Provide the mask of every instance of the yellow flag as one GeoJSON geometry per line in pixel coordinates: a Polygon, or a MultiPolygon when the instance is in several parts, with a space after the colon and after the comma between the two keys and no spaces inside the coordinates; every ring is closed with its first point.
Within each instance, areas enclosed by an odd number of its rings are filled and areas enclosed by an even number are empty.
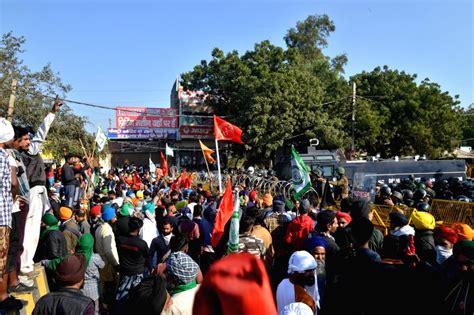
{"type": "Polygon", "coordinates": [[[211,149],[204,145],[201,140],[199,140],[200,146],[204,156],[208,162],[212,164],[216,162],[215,161],[211,154],[214,153],[214,150],[211,149]]]}

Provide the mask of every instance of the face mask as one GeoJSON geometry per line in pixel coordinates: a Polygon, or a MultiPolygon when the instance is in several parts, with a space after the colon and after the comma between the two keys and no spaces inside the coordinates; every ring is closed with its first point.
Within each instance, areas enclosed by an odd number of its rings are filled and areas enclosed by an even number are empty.
{"type": "Polygon", "coordinates": [[[437,262],[440,264],[442,263],[453,254],[453,250],[452,249],[448,249],[445,247],[440,245],[436,245],[437,258],[437,262]]]}
{"type": "Polygon", "coordinates": [[[163,237],[165,241],[165,244],[168,245],[169,245],[172,235],[171,233],[167,235],[164,235],[163,237]]]}

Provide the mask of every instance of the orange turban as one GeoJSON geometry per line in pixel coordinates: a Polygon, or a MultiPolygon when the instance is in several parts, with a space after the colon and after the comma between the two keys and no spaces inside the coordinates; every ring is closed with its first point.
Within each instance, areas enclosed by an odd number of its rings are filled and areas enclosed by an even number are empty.
{"type": "Polygon", "coordinates": [[[262,201],[263,201],[263,205],[268,207],[272,206],[273,202],[273,198],[270,193],[269,195],[268,193],[264,195],[262,201]]]}
{"type": "Polygon", "coordinates": [[[457,232],[458,236],[458,240],[469,240],[469,241],[473,240],[474,236],[474,232],[472,228],[468,225],[463,223],[454,223],[452,226],[453,229],[457,232]]]}
{"type": "Polygon", "coordinates": [[[63,221],[65,221],[71,218],[73,214],[73,212],[71,208],[67,207],[61,207],[59,211],[59,218],[63,221]]]}

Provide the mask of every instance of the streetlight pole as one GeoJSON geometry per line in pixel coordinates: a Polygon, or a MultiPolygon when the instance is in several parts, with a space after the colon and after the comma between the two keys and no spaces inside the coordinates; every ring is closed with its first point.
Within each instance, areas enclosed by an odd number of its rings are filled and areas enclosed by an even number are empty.
{"type": "Polygon", "coordinates": [[[351,150],[353,154],[355,151],[355,111],[356,93],[356,84],[357,83],[353,82],[352,87],[352,116],[351,129],[352,139],[351,150]]]}

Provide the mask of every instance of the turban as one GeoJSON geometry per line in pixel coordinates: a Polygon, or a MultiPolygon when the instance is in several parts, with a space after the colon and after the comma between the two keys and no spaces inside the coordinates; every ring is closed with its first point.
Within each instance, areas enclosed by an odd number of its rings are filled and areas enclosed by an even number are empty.
{"type": "Polygon", "coordinates": [[[453,244],[457,243],[458,237],[457,232],[452,228],[447,226],[441,225],[443,226],[436,227],[434,230],[434,237],[447,240],[453,244]]]}
{"type": "Polygon", "coordinates": [[[472,228],[468,225],[463,223],[456,223],[452,225],[452,228],[457,232],[459,241],[460,240],[472,240],[474,237],[474,232],[472,228]]]}
{"type": "Polygon", "coordinates": [[[68,220],[72,217],[73,213],[72,209],[68,207],[61,207],[59,211],[59,218],[64,221],[68,220]]]}
{"type": "Polygon", "coordinates": [[[457,256],[457,255],[461,254],[465,256],[470,260],[474,260],[474,241],[466,240],[460,240],[454,245],[453,250],[453,255],[457,256]]]}
{"type": "Polygon", "coordinates": [[[113,219],[116,215],[116,210],[112,206],[108,204],[104,204],[102,207],[102,219],[105,221],[109,221],[113,219]]]}
{"type": "Polygon", "coordinates": [[[147,210],[150,214],[154,214],[155,212],[155,206],[153,202],[148,202],[150,203],[146,203],[143,207],[142,210],[143,212],[147,212],[147,210]]]}
{"type": "Polygon", "coordinates": [[[149,276],[141,281],[137,286],[130,289],[128,296],[128,300],[126,305],[128,310],[127,314],[135,314],[152,315],[161,313],[165,305],[167,298],[166,285],[166,281],[159,276],[149,276]]]}
{"type": "Polygon", "coordinates": [[[255,201],[257,198],[257,192],[254,190],[249,193],[249,198],[253,201],[255,201]]]}
{"type": "Polygon", "coordinates": [[[0,143],[5,143],[13,139],[15,134],[14,130],[11,123],[9,121],[2,117],[0,117],[0,143]]]}
{"type": "Polygon", "coordinates": [[[266,206],[272,206],[273,202],[273,198],[270,193],[269,195],[268,193],[263,196],[263,205],[266,206]]]}
{"type": "Polygon", "coordinates": [[[175,205],[175,206],[177,210],[178,211],[179,211],[185,208],[187,204],[186,200],[182,200],[178,202],[175,205]]]}
{"type": "Polygon", "coordinates": [[[296,251],[290,256],[288,268],[288,273],[291,274],[296,273],[294,272],[302,273],[309,270],[316,269],[317,265],[315,258],[310,254],[306,251],[296,251]]]}
{"type": "Polygon", "coordinates": [[[42,218],[42,222],[47,226],[49,226],[49,227],[58,225],[58,220],[53,214],[47,213],[45,214],[44,214],[42,218]]]}
{"type": "Polygon", "coordinates": [[[313,310],[306,304],[302,302],[295,302],[284,306],[284,307],[283,311],[279,314],[284,315],[310,315],[314,314],[313,310]]]}
{"type": "Polygon", "coordinates": [[[352,221],[352,217],[348,213],[340,211],[337,211],[336,213],[336,217],[339,219],[344,219],[347,223],[348,224],[352,221]]]}
{"type": "Polygon", "coordinates": [[[275,202],[273,204],[273,211],[278,212],[283,212],[285,208],[285,203],[283,201],[279,200],[275,200],[275,202]]]}
{"type": "Polygon", "coordinates": [[[420,211],[414,210],[411,217],[414,227],[419,230],[433,230],[435,227],[435,220],[434,216],[427,212],[420,211]]]}
{"type": "Polygon", "coordinates": [[[142,200],[144,199],[144,195],[143,191],[137,191],[136,196],[138,199],[142,200]]]}
{"type": "Polygon", "coordinates": [[[133,213],[133,205],[129,203],[124,203],[126,204],[123,204],[119,212],[120,212],[121,215],[127,217],[125,216],[129,216],[132,211],[133,213]]]}
{"type": "Polygon", "coordinates": [[[178,279],[179,284],[187,284],[191,282],[196,279],[197,274],[199,268],[196,262],[189,256],[183,252],[173,252],[167,261],[167,269],[170,274],[174,276],[178,279]]]}
{"type": "Polygon", "coordinates": [[[325,238],[321,236],[317,235],[313,235],[305,240],[303,244],[303,249],[310,253],[317,247],[322,247],[327,248],[327,242],[325,238]]]}
{"type": "Polygon", "coordinates": [[[94,237],[89,233],[85,233],[78,239],[76,247],[76,252],[77,254],[81,254],[85,256],[86,264],[86,266],[88,266],[93,253],[94,245],[94,237]]]}
{"type": "Polygon", "coordinates": [[[64,258],[61,262],[56,269],[56,278],[62,285],[67,286],[73,285],[78,283],[84,278],[85,268],[86,270],[85,257],[80,254],[73,254],[75,255],[70,255],[64,258]]]}
{"type": "Polygon", "coordinates": [[[408,220],[406,216],[402,213],[398,211],[394,211],[389,214],[390,223],[391,223],[395,226],[399,227],[404,226],[408,224],[408,220]]]}
{"type": "Polygon", "coordinates": [[[277,312],[269,279],[264,263],[256,257],[248,253],[236,253],[228,256],[215,262],[210,268],[195,296],[195,301],[193,309],[193,314],[198,315],[216,315],[225,314],[229,315],[246,314],[261,314],[276,315],[277,312]]]}
{"type": "Polygon", "coordinates": [[[100,205],[96,205],[94,206],[90,209],[90,213],[89,213],[91,217],[97,217],[101,215],[101,207],[100,205]]]}

